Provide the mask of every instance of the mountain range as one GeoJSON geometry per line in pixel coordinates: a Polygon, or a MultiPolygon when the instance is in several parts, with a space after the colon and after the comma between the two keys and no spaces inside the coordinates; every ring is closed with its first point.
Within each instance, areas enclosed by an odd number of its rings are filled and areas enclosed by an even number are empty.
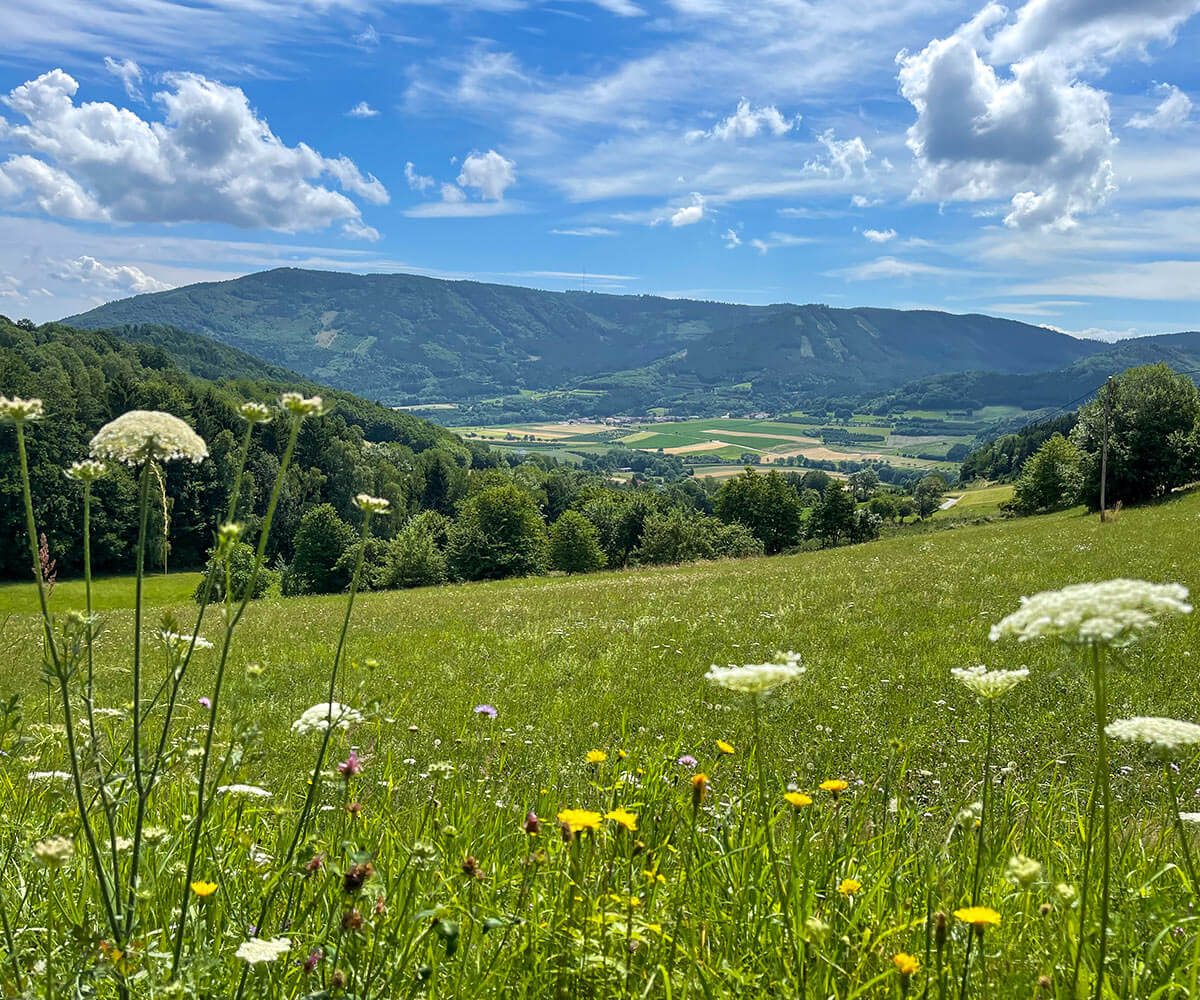
{"type": "Polygon", "coordinates": [[[953,397],[1014,392],[1057,406],[1066,371],[1072,385],[1106,371],[1126,355],[1141,361],[1200,353],[1200,335],[1145,338],[1132,347],[1078,339],[1041,326],[975,314],[782,304],[755,306],[654,296],[552,291],[404,274],[355,274],[282,268],[221,282],[196,284],[110,303],[63,321],[85,328],[131,328],[188,330],[247,353],[273,369],[285,368],[387,404],[456,403],[551,394],[555,412],[607,414],[663,407],[695,412],[754,407],[766,409],[837,397],[863,398],[902,391],[943,393],[953,397]]]}

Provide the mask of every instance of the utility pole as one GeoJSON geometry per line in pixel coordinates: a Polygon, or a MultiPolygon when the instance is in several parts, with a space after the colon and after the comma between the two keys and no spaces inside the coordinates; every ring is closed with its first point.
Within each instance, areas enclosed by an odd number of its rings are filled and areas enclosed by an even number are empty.
{"type": "Polygon", "coordinates": [[[1102,390],[1102,400],[1104,415],[1101,461],[1100,496],[1100,518],[1101,522],[1107,521],[1106,502],[1106,488],[1107,464],[1111,417],[1111,390],[1113,383],[1113,376],[1109,376],[1102,390]]]}

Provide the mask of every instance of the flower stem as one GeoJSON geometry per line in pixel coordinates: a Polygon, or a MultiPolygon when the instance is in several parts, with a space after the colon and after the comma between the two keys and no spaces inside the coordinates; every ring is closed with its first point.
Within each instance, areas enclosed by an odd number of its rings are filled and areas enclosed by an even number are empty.
{"type": "Polygon", "coordinates": [[[1107,688],[1104,664],[1099,645],[1093,642],[1092,649],[1096,696],[1097,754],[1097,768],[1101,783],[1103,818],[1103,856],[1097,967],[1093,1000],[1101,1000],[1105,975],[1105,963],[1107,951],[1107,934],[1110,898],[1111,816],[1110,783],[1107,756],[1107,736],[1105,730],[1107,722],[1107,688]]]}
{"type": "Polygon", "coordinates": [[[776,881],[789,951],[788,969],[799,957],[794,936],[787,890],[783,881],[773,836],[772,817],[767,799],[762,761],[759,712],[759,697],[756,693],[752,698],[752,720],[754,732],[754,755],[759,789],[760,807],[762,814],[770,864],[776,881]]]}
{"type": "Polygon", "coordinates": [[[1170,796],[1170,800],[1174,824],[1179,837],[1193,894],[1200,892],[1200,882],[1198,882],[1187,831],[1180,816],[1178,794],[1173,772],[1169,763],[1165,768],[1170,796]]]}

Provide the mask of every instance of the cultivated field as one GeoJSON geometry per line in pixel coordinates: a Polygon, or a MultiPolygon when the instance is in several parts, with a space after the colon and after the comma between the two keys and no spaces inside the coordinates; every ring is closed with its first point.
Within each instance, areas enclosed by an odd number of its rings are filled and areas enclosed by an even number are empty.
{"type": "MultiPolygon", "coordinates": [[[[364,595],[354,605],[338,699],[364,718],[334,736],[309,831],[291,865],[282,864],[322,736],[292,731],[302,711],[324,700],[345,598],[271,600],[251,606],[231,652],[216,734],[217,794],[201,850],[198,891],[181,884],[195,774],[218,651],[202,651],[181,700],[186,721],[153,804],[130,948],[115,956],[105,936],[69,785],[53,775],[66,767],[60,709],[47,717],[31,591],[7,588],[3,693],[22,696],[25,722],[0,726],[0,828],[5,829],[3,991],[67,997],[81,977],[99,995],[163,996],[180,893],[193,892],[182,972],[183,995],[231,996],[243,976],[249,997],[619,996],[1088,996],[1096,976],[1096,860],[1087,912],[1080,912],[1088,792],[1095,755],[1088,668],[1078,652],[1046,643],[989,642],[988,629],[1033,591],[1122,575],[1199,587],[1200,494],[1099,522],[1076,513],[998,523],[798,556],[691,567],[364,595]],[[978,663],[1030,670],[1029,679],[996,704],[994,761],[982,825],[977,827],[988,713],[949,670],[978,663]],[[709,664],[763,662],[780,649],[800,652],[808,673],[762,702],[706,682],[709,664]],[[259,965],[235,957],[273,886],[281,888],[258,934],[288,951],[259,965]],[[74,857],[61,868],[38,863],[29,846],[52,833],[75,838],[74,857]],[[974,897],[990,913],[955,917],[974,897]]],[[[1183,997],[1200,990],[1194,890],[1160,761],[1120,745],[1113,758],[1113,869],[1106,997],[1183,997]]],[[[1110,660],[1109,717],[1145,714],[1195,718],[1200,619],[1177,615],[1110,660]]],[[[100,744],[106,747],[128,715],[130,611],[107,612],[96,649],[100,744]]],[[[1183,811],[1196,811],[1200,775],[1191,750],[1179,756],[1183,811]]],[[[149,642],[150,681],[165,679],[164,649],[149,642]]],[[[186,623],[194,605],[158,607],[148,621],[170,612],[186,623]]],[[[215,614],[200,633],[220,640],[215,614]]]]}

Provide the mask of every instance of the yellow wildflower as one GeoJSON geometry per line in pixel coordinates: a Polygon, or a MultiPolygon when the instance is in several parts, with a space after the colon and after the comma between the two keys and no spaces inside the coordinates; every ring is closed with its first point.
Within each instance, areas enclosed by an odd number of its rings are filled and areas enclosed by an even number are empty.
{"type": "Polygon", "coordinates": [[[900,952],[893,957],[893,961],[901,977],[907,978],[917,972],[919,968],[918,960],[913,956],[904,952],[900,952]]]}
{"type": "Polygon", "coordinates": [[[588,751],[586,755],[586,762],[589,764],[599,764],[605,762],[607,758],[607,754],[603,750],[594,749],[588,751]]]}
{"type": "Polygon", "coordinates": [[[605,814],[604,818],[612,821],[618,824],[629,832],[636,832],[637,828],[636,821],[636,815],[627,811],[624,807],[619,807],[605,814]]]}
{"type": "Polygon", "coordinates": [[[858,893],[862,887],[860,882],[852,878],[847,878],[842,880],[838,887],[838,892],[845,896],[852,896],[858,893]]]}
{"type": "Polygon", "coordinates": [[[813,800],[806,794],[794,791],[789,791],[784,796],[784,800],[797,810],[812,803],[813,800]]]}
{"type": "Polygon", "coordinates": [[[571,833],[577,833],[586,830],[599,830],[603,816],[598,812],[580,809],[568,809],[558,812],[557,817],[558,821],[569,829],[571,833]]]}
{"type": "Polygon", "coordinates": [[[835,797],[840,793],[848,788],[848,783],[843,780],[837,779],[829,779],[820,784],[820,789],[832,793],[835,797]]]}
{"type": "Polygon", "coordinates": [[[717,739],[716,744],[717,750],[722,754],[732,755],[735,751],[733,745],[723,740],[717,739]]]}
{"type": "Polygon", "coordinates": [[[201,880],[190,883],[191,890],[200,898],[206,898],[212,895],[216,891],[218,887],[216,883],[201,880]]]}
{"type": "Polygon", "coordinates": [[[982,906],[972,906],[953,911],[954,915],[959,921],[970,924],[977,930],[981,932],[987,925],[999,926],[1001,919],[998,912],[988,907],[982,906]]]}

